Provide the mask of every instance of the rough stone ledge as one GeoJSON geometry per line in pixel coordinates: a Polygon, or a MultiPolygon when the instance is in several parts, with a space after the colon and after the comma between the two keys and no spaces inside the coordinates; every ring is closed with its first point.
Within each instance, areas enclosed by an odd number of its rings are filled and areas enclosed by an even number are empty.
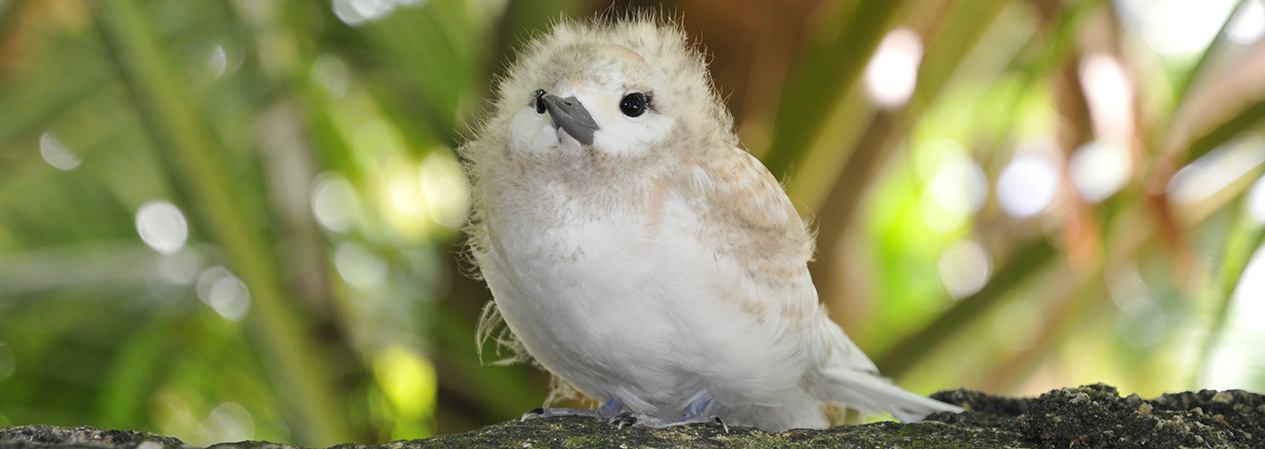
{"type": "MultiPolygon", "coordinates": [[[[961,448],[1065,448],[1073,447],[1154,448],[1224,448],[1265,447],[1265,396],[1239,390],[1171,393],[1146,401],[1134,395],[1122,398],[1114,387],[1101,384],[1052,391],[1035,398],[1006,398],[964,389],[940,392],[932,397],[964,406],[971,411],[958,415],[939,413],[922,422],[909,424],[884,422],[819,430],[793,430],[774,434],[748,428],[694,425],[658,431],[613,426],[590,418],[557,418],[506,422],[463,434],[449,435],[422,440],[397,441],[375,446],[344,444],[329,449],[403,449],[480,447],[551,448],[615,447],[620,448],[795,448],[799,447],[914,448],[948,447],[961,448]]],[[[0,449],[195,449],[178,439],[125,430],[103,430],[87,427],[36,426],[0,427],[0,449]]],[[[248,441],[213,445],[209,449],[290,449],[294,447],[266,442],[248,441]]]]}

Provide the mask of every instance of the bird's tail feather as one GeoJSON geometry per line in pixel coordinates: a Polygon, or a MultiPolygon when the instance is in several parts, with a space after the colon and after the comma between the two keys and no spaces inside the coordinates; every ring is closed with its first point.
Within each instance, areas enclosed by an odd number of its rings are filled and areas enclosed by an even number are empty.
{"type": "Polygon", "coordinates": [[[843,402],[847,406],[866,413],[888,412],[904,423],[920,421],[932,413],[942,411],[957,413],[964,411],[963,408],[909,392],[893,384],[886,379],[872,373],[852,370],[842,367],[829,367],[821,370],[817,386],[820,400],[843,402]]]}

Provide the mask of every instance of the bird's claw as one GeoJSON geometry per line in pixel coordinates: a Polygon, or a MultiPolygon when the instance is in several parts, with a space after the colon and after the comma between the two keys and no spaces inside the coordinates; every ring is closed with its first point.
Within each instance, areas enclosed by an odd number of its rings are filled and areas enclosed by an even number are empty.
{"type": "Polygon", "coordinates": [[[618,425],[621,428],[628,424],[633,428],[656,429],[661,429],[672,427],[695,424],[716,425],[722,426],[727,434],[728,426],[717,416],[683,416],[678,418],[665,420],[651,416],[632,413],[623,413],[609,420],[610,423],[618,425]]]}
{"type": "Polygon", "coordinates": [[[691,405],[682,416],[672,419],[663,419],[648,415],[634,412],[620,412],[623,407],[619,401],[612,399],[598,409],[582,409],[554,408],[546,407],[533,409],[523,414],[520,418],[520,422],[536,418],[547,418],[563,416],[585,416],[603,420],[621,429],[625,427],[656,429],[692,424],[720,424],[728,433],[728,426],[717,416],[705,413],[711,401],[710,395],[704,395],[696,402],[691,405]]]}
{"type": "Polygon", "coordinates": [[[544,408],[535,408],[523,414],[520,418],[520,422],[535,418],[543,417],[545,410],[544,408]]]}
{"type": "Polygon", "coordinates": [[[609,424],[615,425],[620,429],[627,425],[635,427],[639,421],[637,414],[630,412],[623,412],[611,417],[607,420],[609,424]]]}

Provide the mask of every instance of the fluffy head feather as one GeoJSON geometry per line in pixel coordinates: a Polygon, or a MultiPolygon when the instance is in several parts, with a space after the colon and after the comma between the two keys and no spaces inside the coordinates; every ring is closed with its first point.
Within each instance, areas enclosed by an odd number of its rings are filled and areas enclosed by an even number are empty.
{"type": "MultiPolygon", "coordinates": [[[[487,232],[483,229],[485,193],[496,190],[490,186],[522,175],[508,172],[533,163],[522,159],[540,156],[542,165],[558,165],[557,161],[542,160],[557,154],[511,154],[509,148],[524,146],[510,144],[513,139],[514,120],[523,110],[531,108],[539,89],[548,89],[559,84],[593,82],[604,84],[627,82],[629,90],[643,90],[652,95],[653,108],[674,121],[665,139],[673,142],[672,151],[649,154],[633,152],[615,154],[609,151],[598,156],[606,158],[650,158],[666,165],[689,159],[708,159],[707,151],[730,150],[738,144],[731,116],[714,88],[703,56],[673,21],[642,13],[628,20],[560,21],[546,34],[529,41],[505,76],[497,81],[494,91],[496,95],[488,114],[475,129],[477,138],[466,143],[458,151],[466,163],[467,175],[473,185],[473,214],[467,229],[472,249],[477,253],[486,246],[487,232]]],[[[597,110],[618,106],[605,103],[601,105],[585,105],[598,116],[597,110]]]]}
{"type": "Polygon", "coordinates": [[[633,81],[648,84],[640,87],[654,92],[654,102],[664,114],[683,120],[688,132],[726,140],[730,147],[737,143],[732,130],[732,119],[715,91],[702,54],[689,43],[685,34],[676,24],[649,16],[640,16],[632,20],[608,22],[598,21],[583,22],[563,21],[555,25],[549,34],[534,40],[522,51],[518,60],[498,86],[495,109],[499,114],[489,119],[489,125],[509,119],[505,115],[532,101],[536,90],[562,80],[583,77],[607,76],[612,72],[601,67],[624,62],[646,69],[645,79],[633,81]]]}

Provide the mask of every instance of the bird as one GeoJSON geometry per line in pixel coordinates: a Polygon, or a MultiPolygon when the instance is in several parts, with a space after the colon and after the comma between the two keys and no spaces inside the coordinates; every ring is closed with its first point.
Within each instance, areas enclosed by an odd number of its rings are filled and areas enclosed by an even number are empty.
{"type": "Polygon", "coordinates": [[[814,254],[814,236],[778,181],[760,161],[740,146],[731,116],[711,80],[702,50],[688,39],[677,20],[644,14],[620,19],[561,20],[526,44],[506,73],[496,81],[490,106],[458,150],[471,190],[471,211],[466,228],[470,260],[493,294],[479,330],[482,340],[503,324],[513,338],[508,343],[555,376],[555,381],[603,404],[597,409],[540,408],[524,417],[581,415],[652,428],[708,422],[778,431],[794,428],[824,428],[836,423],[844,407],[867,413],[888,412],[902,421],[918,421],[935,412],[962,412],[963,408],[908,392],[880,376],[875,365],[824,311],[807,267],[814,254]]]}

